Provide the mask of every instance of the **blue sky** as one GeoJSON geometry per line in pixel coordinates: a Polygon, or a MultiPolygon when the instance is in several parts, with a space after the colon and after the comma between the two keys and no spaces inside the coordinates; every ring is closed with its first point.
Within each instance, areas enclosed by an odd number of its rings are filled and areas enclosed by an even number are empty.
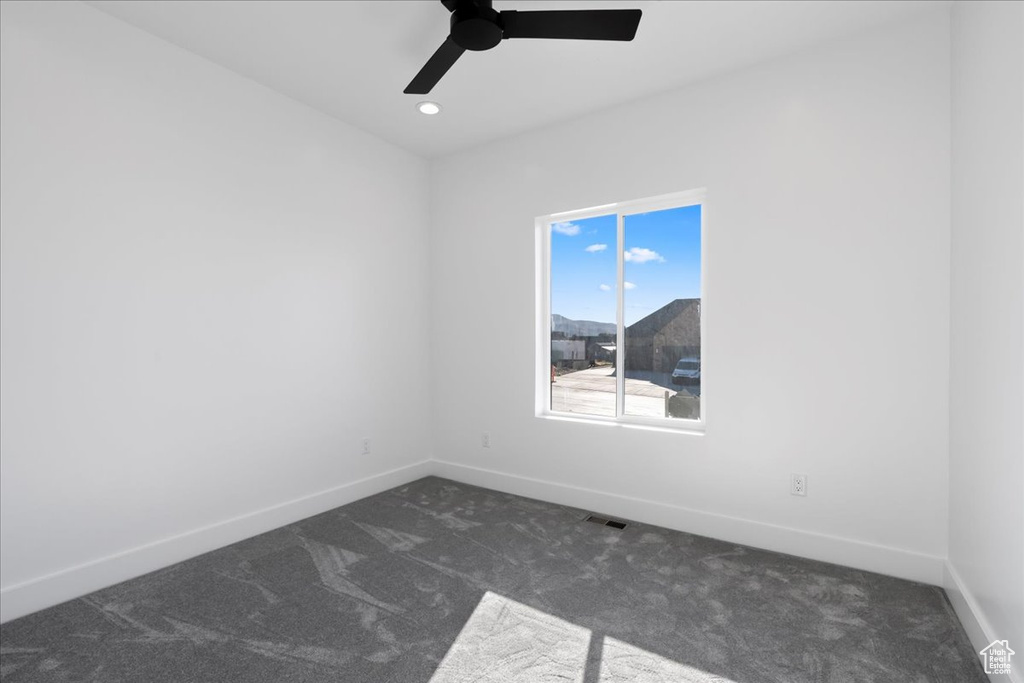
{"type": "MultiPolygon", "coordinates": [[[[677,298],[700,297],[700,205],[625,216],[625,324],[629,325],[677,298]]],[[[553,224],[551,232],[551,312],[572,319],[615,323],[616,316],[616,215],[611,215],[553,224]]]]}

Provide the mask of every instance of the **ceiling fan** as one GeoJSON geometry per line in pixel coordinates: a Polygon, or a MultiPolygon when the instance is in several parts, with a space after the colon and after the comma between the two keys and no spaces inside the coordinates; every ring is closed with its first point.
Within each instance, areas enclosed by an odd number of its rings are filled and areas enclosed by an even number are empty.
{"type": "Polygon", "coordinates": [[[504,39],[528,38],[631,41],[634,37],[642,14],[641,9],[553,10],[535,11],[493,10],[491,0],[440,0],[451,13],[450,34],[404,90],[405,94],[427,94],[466,50],[481,51],[493,48],[504,39]]]}

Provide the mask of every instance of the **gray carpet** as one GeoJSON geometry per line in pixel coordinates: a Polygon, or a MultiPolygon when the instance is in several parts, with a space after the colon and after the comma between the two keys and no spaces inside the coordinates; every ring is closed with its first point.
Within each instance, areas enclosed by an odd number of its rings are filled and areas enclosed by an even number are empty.
{"type": "Polygon", "coordinates": [[[5,683],[67,681],[124,682],[203,682],[460,683],[472,681],[591,683],[829,682],[962,683],[986,681],[974,652],[940,588],[633,523],[622,531],[582,521],[585,512],[429,477],[0,626],[0,677],[5,683]]]}

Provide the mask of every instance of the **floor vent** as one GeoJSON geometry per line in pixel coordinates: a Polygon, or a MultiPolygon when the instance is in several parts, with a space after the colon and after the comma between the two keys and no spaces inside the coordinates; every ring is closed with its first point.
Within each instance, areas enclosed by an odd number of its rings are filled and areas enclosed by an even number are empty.
{"type": "Polygon", "coordinates": [[[606,518],[591,514],[586,517],[585,521],[610,527],[621,530],[626,528],[627,524],[623,522],[606,518]]]}

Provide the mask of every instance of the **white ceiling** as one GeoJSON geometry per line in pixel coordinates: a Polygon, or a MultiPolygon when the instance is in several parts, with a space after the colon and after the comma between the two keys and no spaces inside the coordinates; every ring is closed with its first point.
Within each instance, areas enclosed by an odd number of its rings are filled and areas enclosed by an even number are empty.
{"type": "Polygon", "coordinates": [[[329,1],[315,0],[150,0],[146,1],[90,0],[92,6],[417,154],[430,158],[665,90],[949,3],[906,0],[838,0],[658,1],[596,0],[573,2],[496,0],[495,9],[603,8],[640,7],[644,13],[634,42],[506,40],[488,52],[466,52],[429,96],[404,95],[402,90],[447,35],[449,14],[438,0],[329,1]],[[422,99],[436,100],[445,110],[430,118],[418,113],[413,106],[422,99]]]}

